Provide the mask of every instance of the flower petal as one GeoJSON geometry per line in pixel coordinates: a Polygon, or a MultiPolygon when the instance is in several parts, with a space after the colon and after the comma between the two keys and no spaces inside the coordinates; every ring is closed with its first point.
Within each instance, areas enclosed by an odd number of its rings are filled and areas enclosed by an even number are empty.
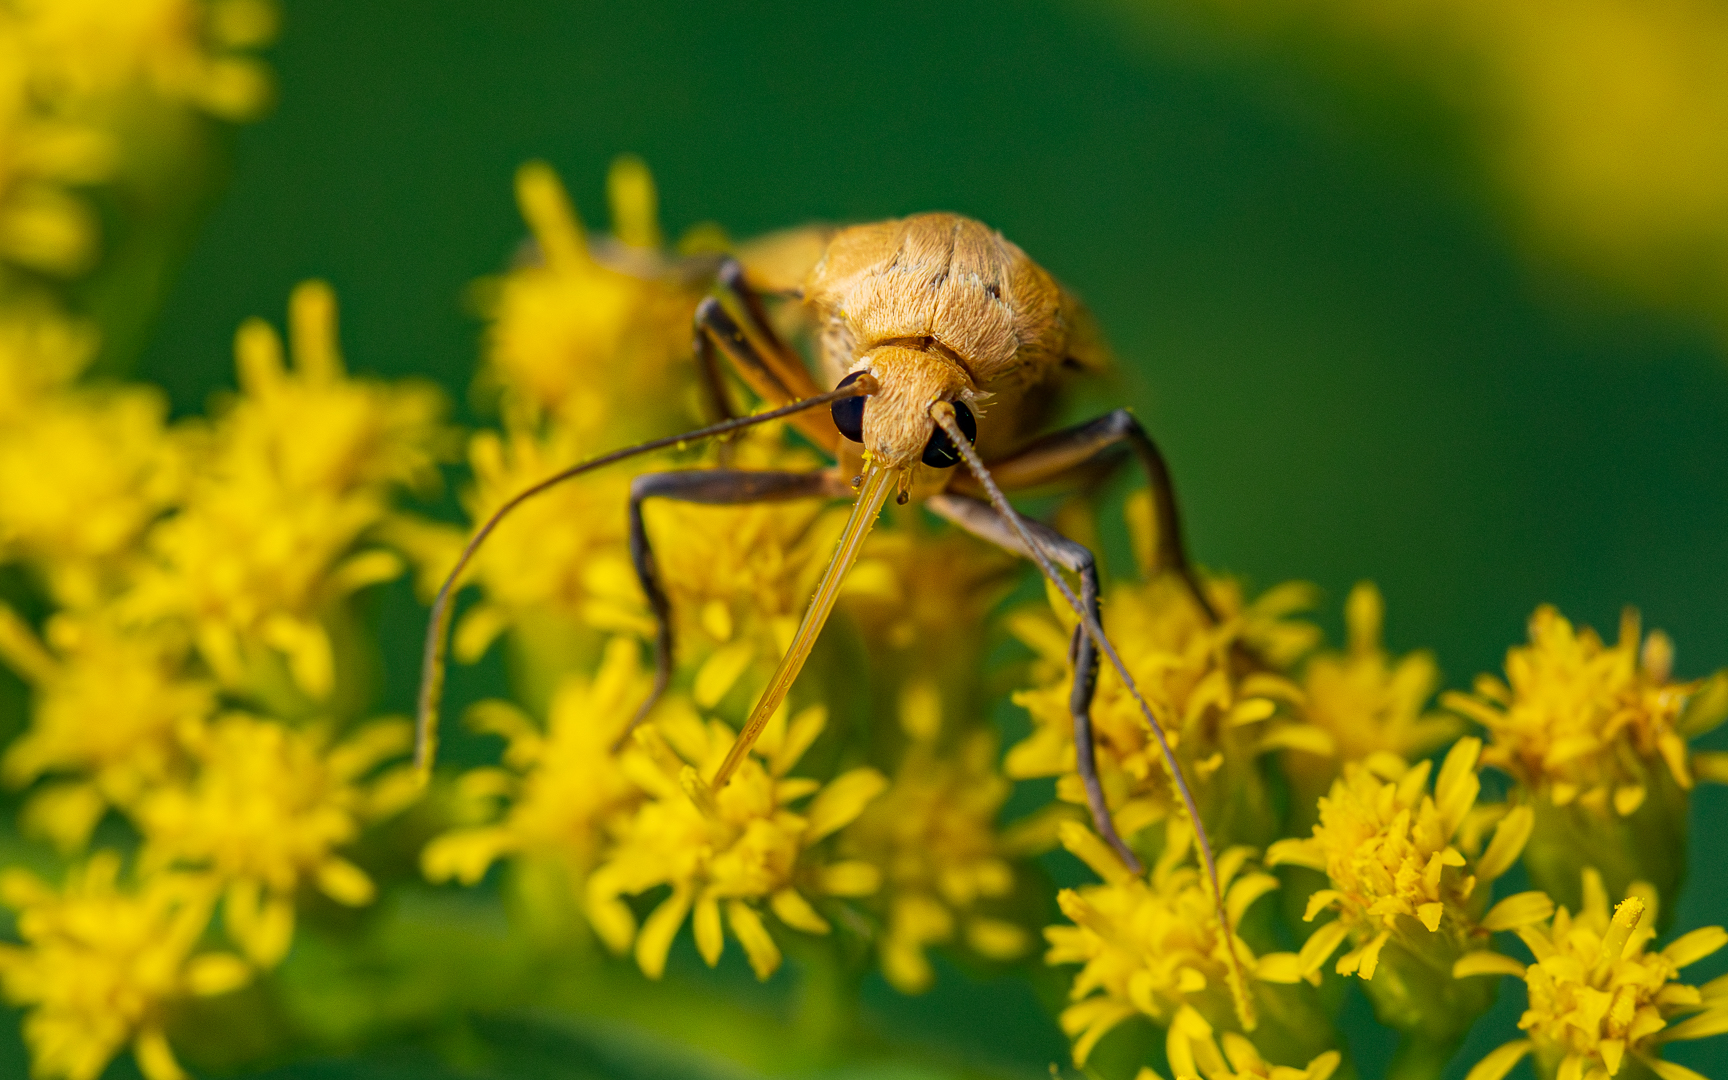
{"type": "Polygon", "coordinates": [[[1489,1053],[1470,1070],[1464,1080],[1501,1080],[1527,1055],[1532,1051],[1534,1044],[1529,1040],[1516,1040],[1502,1045],[1489,1053]]]}

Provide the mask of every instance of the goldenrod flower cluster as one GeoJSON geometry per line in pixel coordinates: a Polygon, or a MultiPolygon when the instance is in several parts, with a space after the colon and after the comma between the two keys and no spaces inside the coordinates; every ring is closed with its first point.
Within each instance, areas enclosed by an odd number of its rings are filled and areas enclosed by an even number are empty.
{"type": "Polygon", "coordinates": [[[316,281],[297,288],[290,303],[290,356],[271,327],[254,319],[237,336],[239,391],[209,418],[170,425],[154,388],[77,383],[89,336],[35,308],[12,314],[18,331],[0,358],[17,416],[0,441],[0,554],[31,572],[57,607],[39,630],[9,608],[0,608],[0,655],[35,691],[29,726],[0,757],[5,782],[28,791],[20,822],[75,860],[106,816],[117,812],[136,844],[124,886],[120,849],[105,847],[71,868],[64,892],[18,878],[5,897],[19,912],[24,945],[7,953],[5,988],[12,1000],[31,1007],[26,1032],[42,1074],[92,1078],[128,1042],[152,1080],[181,1075],[164,1036],[163,1017],[178,996],[218,993],[278,964],[290,949],[302,886],[311,886],[343,905],[367,905],[377,892],[371,877],[345,855],[366,825],[398,810],[415,792],[408,770],[376,771],[409,747],[405,721],[354,723],[356,671],[346,671],[332,635],[346,631],[352,594],[403,572],[401,558],[370,539],[402,488],[428,483],[443,449],[440,394],[428,386],[355,380],[346,374],[336,343],[334,296],[316,281]],[[192,954],[216,917],[240,956],[192,954]]]}
{"type": "Polygon", "coordinates": [[[164,106],[188,106],[228,120],[251,119],[268,103],[272,89],[267,69],[243,52],[267,43],[275,34],[276,10],[269,0],[11,0],[0,7],[0,264],[62,277],[89,269],[97,251],[96,218],[70,189],[105,182],[117,171],[129,137],[122,116],[142,98],[164,106]]]}
{"type": "MultiPolygon", "coordinates": [[[[723,783],[730,752],[830,558],[845,510],[818,499],[736,506],[649,501],[634,538],[627,500],[642,474],[675,469],[816,470],[825,462],[790,426],[765,425],[714,446],[684,446],[560,485],[499,524],[462,578],[455,658],[503,651],[511,688],[466,713],[498,758],[423,779],[406,765],[407,723],[369,718],[370,651],[360,594],[415,569],[423,595],[450,572],[473,530],[524,489],[584,459],[759,405],[724,378],[725,409],[690,362],[691,319],[728,252],[765,281],[819,232],[735,245],[711,226],[666,244],[647,168],[625,157],[609,175],[610,236],[588,231],[549,166],[524,165],[514,192],[531,237],[475,294],[486,330],[474,401],[494,421],[468,435],[460,526],[405,509],[459,453],[436,387],[352,377],[340,353],[332,290],[310,281],[290,296],[287,341],[260,319],[238,328],[236,387],[201,418],[172,421],[157,389],[88,378],[99,330],[0,289],[0,559],[25,580],[32,602],[0,609],[0,657],[30,686],[30,720],[0,757],[41,873],[0,872],[0,899],[17,912],[15,940],[0,946],[0,991],[19,1007],[37,1075],[92,1080],[128,1047],[149,1080],[178,1080],[190,1011],[291,998],[327,924],[385,897],[430,905],[499,877],[536,950],[498,1001],[569,1000],[520,986],[550,977],[646,994],[677,977],[679,948],[717,967],[731,946],[760,980],[797,968],[836,1048],[852,991],[873,971],[903,994],[930,990],[953,959],[1002,975],[1061,967],[1074,1065],[1109,1076],[1160,1076],[1127,1032],[1151,1024],[1175,1080],[1324,1080],[1359,1066],[1333,1025],[1346,986],[1359,985],[1401,1040],[1394,1080],[1433,1080],[1507,974],[1526,982],[1525,1034],[1477,1063],[1471,1080],[1496,1080],[1530,1054],[1547,1080],[1597,1080],[1637,1063],[1666,1080],[1688,1080],[1661,1046],[1728,1031],[1728,989],[1679,983],[1678,970],[1728,941],[1722,929],[1692,930],[1656,950],[1656,912],[1678,886],[1690,789],[1728,776],[1728,758],[1688,746],[1728,714],[1728,676],[1677,680],[1672,643],[1626,619],[1616,646],[1540,607],[1505,673],[1443,698],[1435,658],[1386,648],[1381,594],[1364,582],[1345,600],[1346,645],[1326,648],[1300,582],[1253,594],[1232,578],[1164,570],[1144,493],[1125,508],[1139,574],[1104,582],[1102,622],[1152,714],[1107,665],[1091,704],[1105,802],[1140,869],[1087,822],[1072,715],[1075,621],[1060,602],[996,613],[1021,569],[1013,559],[913,508],[893,511],[866,545],[807,670],[723,783]],[[634,563],[651,565],[669,604],[673,662],[662,694],[650,662],[659,634],[634,563]],[[993,710],[1008,689],[1031,729],[1005,751],[993,710]],[[375,827],[424,795],[385,855],[375,827]],[[1495,884],[1521,864],[1534,888],[1496,897],[1495,884]]],[[[100,171],[86,100],[142,91],[234,117],[262,102],[261,73],[231,50],[266,39],[273,19],[256,0],[161,0],[107,6],[0,4],[0,77],[27,89],[0,101],[0,258],[40,270],[72,266],[77,227],[19,206],[100,171]]],[[[777,301],[766,315],[794,344],[815,331],[777,301]]],[[[415,1022],[462,1010],[426,988],[415,1022]]]]}
{"type": "Polygon", "coordinates": [[[1728,945],[1728,931],[1713,925],[1680,936],[1658,952],[1652,950],[1656,896],[1645,886],[1611,908],[1601,875],[1587,869],[1582,876],[1583,907],[1575,917],[1562,906],[1547,924],[1520,927],[1517,934],[1535,959],[1530,965],[1497,953],[1474,953],[1461,958],[1453,969],[1459,978],[1507,973],[1526,981],[1530,1005],[1518,1024],[1530,1037],[1501,1045],[1472,1070],[1468,1080],[1499,1080],[1523,1057],[1534,1052],[1544,1072],[1560,1077],[1617,1076],[1630,1060],[1636,1060],[1665,1080],[1690,1080],[1699,1074],[1656,1056],[1664,1042],[1703,1038],[1728,1031],[1728,1008],[1719,979],[1701,988],[1678,982],[1678,971],[1728,945]]]}
{"type": "MultiPolygon", "coordinates": [[[[472,565],[480,596],[456,622],[455,656],[470,661],[504,638],[528,709],[498,700],[474,707],[469,723],[508,740],[502,767],[468,770],[451,791],[452,828],[426,847],[421,864],[430,879],[477,883],[498,860],[510,860],[524,880],[547,866],[599,940],[658,978],[679,929],[689,921],[702,959],[717,964],[729,934],[764,979],[782,962],[776,934],[830,935],[835,921],[872,926],[884,975],[905,992],[925,990],[935,977],[926,950],[950,942],[997,961],[1023,956],[1032,940],[1026,925],[992,912],[1014,888],[1013,852],[994,820],[1011,789],[996,767],[995,741],[976,716],[953,713],[973,668],[951,661],[984,645],[976,630],[1006,580],[1006,556],[910,520],[873,538],[847,588],[843,605],[866,637],[870,667],[900,705],[904,742],[878,757],[894,774],[861,763],[822,782],[793,773],[829,722],[821,699],[776,716],[734,779],[716,791],[707,786],[751,702],[788,643],[842,526],[844,510],[813,501],[730,507],[651,500],[643,510],[656,570],[670,602],[677,666],[672,692],[637,724],[650,684],[641,656],[656,630],[629,559],[626,508],[632,473],[713,463],[683,452],[571,481],[502,523],[472,565]],[[948,662],[931,666],[925,645],[937,628],[954,631],[948,662]]],[[[512,269],[481,287],[489,327],[481,386],[497,400],[501,429],[475,433],[469,447],[476,482],[463,503],[476,522],[538,478],[592,454],[700,422],[711,414],[688,356],[691,317],[701,293],[686,277],[712,235],[685,239],[683,258],[662,248],[651,179],[633,159],[621,159],[609,178],[613,236],[589,236],[552,172],[536,163],[519,172],[516,196],[534,238],[512,269]]],[[[702,454],[723,455],[731,468],[809,470],[822,463],[772,425],[702,454]]],[[[386,531],[420,558],[427,588],[451,565],[466,536],[448,527],[397,516],[386,531]]]]}
{"type": "MultiPolygon", "coordinates": [[[[1429,711],[1439,676],[1425,653],[1393,659],[1381,646],[1382,601],[1371,585],[1357,586],[1346,603],[1347,651],[1303,654],[1314,638],[1282,618],[1294,607],[1280,597],[1255,639],[1230,592],[1211,583],[1216,624],[1208,624],[1182,582],[1170,578],[1109,591],[1104,621],[1176,746],[1216,850],[1228,925],[1239,928],[1239,969],[1253,973],[1252,992],[1232,1009],[1215,911],[1198,860],[1183,863],[1187,825],[1149,732],[1132,714],[1101,722],[1100,763],[1118,828],[1153,867],[1149,881],[1128,875],[1113,852],[1080,824],[1066,824],[1063,838],[1107,883],[1061,895],[1061,909],[1075,925],[1050,928],[1051,963],[1080,963],[1063,1021],[1084,1064],[1106,1032],[1139,1013],[1166,1028],[1176,1075],[1194,1067],[1181,1026],[1227,1029],[1231,1038],[1294,1069],[1313,1055],[1264,1022],[1264,1014],[1305,1015],[1326,1000],[1301,997],[1303,983],[1322,989],[1330,976],[1361,979],[1381,1021],[1405,1034],[1401,1066],[1419,1075],[1423,1057],[1442,1062],[1494,996],[1490,982],[1454,977],[1454,970],[1492,973],[1524,968],[1490,949],[1495,933],[1529,934],[1572,895],[1546,886],[1531,855],[1553,806],[1552,788],[1512,750],[1512,731],[1550,733],[1563,718],[1598,735],[1596,768],[1647,777],[1658,770],[1682,794],[1694,776],[1714,777],[1715,756],[1689,751],[1683,741],[1720,721],[1722,677],[1677,684],[1670,676],[1671,645],[1659,635],[1611,654],[1587,631],[1577,636],[1547,607],[1532,622],[1533,648],[1513,651],[1511,690],[1478,679],[1478,697],[1446,696],[1462,716],[1429,711]],[[1280,879],[1239,869],[1260,844],[1228,846],[1238,841],[1268,842],[1263,865],[1279,868],[1301,921],[1296,952],[1281,952],[1263,933],[1268,908],[1251,905],[1280,879]],[[1243,811],[1269,762],[1281,764],[1293,804],[1282,824],[1243,811]],[[1493,883],[1522,861],[1541,888],[1493,899],[1493,883]],[[1504,802],[1479,803],[1481,767],[1497,768],[1515,785],[1504,802]],[[1467,718],[1485,724],[1488,738],[1457,738],[1434,776],[1426,754],[1458,733],[1467,718]],[[1179,864],[1189,906],[1184,917],[1165,894],[1179,864]],[[1174,844],[1146,826],[1156,820],[1179,832],[1174,844]],[[1206,955],[1213,949],[1211,971],[1180,958],[1206,955]],[[1216,699],[1195,698],[1208,679],[1216,699]]],[[[1064,740],[1063,626],[1043,615],[1020,615],[1014,631],[1042,654],[1033,675],[1043,685],[1017,697],[1034,714],[1035,734],[1008,756],[1010,771],[1061,773],[1060,798],[1082,802],[1070,737],[1064,740]]],[[[1672,831],[1646,844],[1579,840],[1570,868],[1597,863],[1607,869],[1685,857],[1672,831]]],[[[1197,1043],[1212,1060],[1207,1077],[1245,1069],[1197,1043]]],[[[1584,809],[1607,813],[1598,795],[1584,809]]]]}
{"type": "Polygon", "coordinates": [[[1673,644],[1661,631],[1642,636],[1636,612],[1628,609],[1622,617],[1617,644],[1608,647],[1592,629],[1576,630],[1554,607],[1542,606],[1529,621],[1530,644],[1508,651],[1504,681],[1488,674],[1477,678],[1473,694],[1447,693],[1443,703],[1482,725],[1490,736],[1483,760],[1513,776],[1527,794],[1537,819],[1528,865],[1535,883],[1573,906],[1582,900],[1576,889],[1582,867],[1593,866],[1606,875],[1611,891],[1622,892],[1641,879],[1669,895],[1681,879],[1686,796],[1697,779],[1728,781],[1728,753],[1691,751],[1687,742],[1728,719],[1728,675],[1684,682],[1673,679],[1673,644]]]}
{"type": "MultiPolygon", "coordinates": [[[[1076,1000],[1061,1015],[1062,1028],[1075,1038],[1074,1060],[1083,1067],[1092,1048],[1108,1031],[1137,1012],[1167,1025],[1182,1012],[1232,1018],[1239,1012],[1245,1025],[1253,1026],[1253,1016],[1232,985],[1235,963],[1253,972],[1259,963],[1249,945],[1235,934],[1223,934],[1202,870],[1187,861],[1192,834],[1185,824],[1172,822],[1163,855],[1150,872],[1150,881],[1128,871],[1121,859],[1086,828],[1070,821],[1061,830],[1062,844],[1104,879],[1104,884],[1059,893],[1060,910],[1076,925],[1049,927],[1045,932],[1051,946],[1046,958],[1052,964],[1081,963],[1070,994],[1076,1000]]],[[[1276,878],[1262,871],[1246,869],[1253,850],[1234,846],[1219,857],[1218,874],[1224,888],[1227,924],[1235,928],[1253,902],[1279,886],[1276,878]]]]}

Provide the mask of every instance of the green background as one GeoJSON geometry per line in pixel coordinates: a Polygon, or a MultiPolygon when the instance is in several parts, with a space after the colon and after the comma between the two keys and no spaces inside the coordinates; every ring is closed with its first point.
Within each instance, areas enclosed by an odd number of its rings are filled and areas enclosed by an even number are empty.
{"type": "MultiPolygon", "coordinates": [[[[244,316],[281,317],[291,285],[317,275],[337,287],[350,366],[390,376],[430,373],[461,398],[475,361],[479,325],[463,305],[468,282],[500,266],[523,231],[510,194],[513,169],[530,156],[553,162],[592,225],[602,225],[605,166],[619,152],[639,153],[655,172],[668,232],[713,219],[737,237],[812,220],[855,221],[935,208],[969,213],[998,227],[1089,300],[1122,358],[1123,376],[1095,401],[1134,406],[1171,458],[1198,559],[1263,586],[1299,577],[1323,586],[1329,627],[1351,582],[1370,577],[1386,592],[1393,648],[1432,647],[1453,687],[1497,666],[1539,601],[1611,633],[1626,602],[1674,636],[1683,677],[1728,665],[1728,359],[1702,326],[1637,308],[1521,251],[1441,124],[1413,105],[1396,141],[1295,71],[1236,59],[1227,43],[1168,19],[1111,8],[1003,0],[991,3],[701,4],[290,0],[273,62],[282,90],[275,114],[234,137],[232,177],[191,248],[136,372],[167,387],[182,414],[232,382],[230,338],[244,316]]],[[[878,987],[867,1000],[888,1022],[1041,1075],[1061,1036],[1023,991],[975,985],[948,969],[932,997],[902,1002],[878,987]]],[[[1695,800],[1693,879],[1679,906],[1678,929],[1728,919],[1724,792],[1706,789],[1695,800]]],[[[1474,1047],[1495,1046],[1517,1015],[1519,986],[1510,979],[1474,1047]]],[[[407,709],[413,649],[393,650],[386,708],[407,709]]],[[[1672,1054],[1704,1072],[1728,1073],[1721,1039],[1672,1054]]],[[[386,624],[412,634],[415,615],[400,596],[386,624]]],[[[296,1077],[356,1075],[308,1065],[296,1077]]],[[[563,1075],[525,1062],[518,1075],[563,1075]]]]}

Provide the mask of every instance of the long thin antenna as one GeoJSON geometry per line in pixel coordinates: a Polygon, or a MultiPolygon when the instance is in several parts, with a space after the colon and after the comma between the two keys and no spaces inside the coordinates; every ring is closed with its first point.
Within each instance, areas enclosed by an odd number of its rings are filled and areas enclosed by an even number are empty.
{"type": "Polygon", "coordinates": [[[1057,587],[1100,652],[1107,657],[1153,733],[1191,823],[1211,887],[1233,978],[1232,990],[1245,1027],[1253,1029],[1253,1010],[1246,993],[1246,980],[1234,947],[1234,937],[1228,920],[1214,854],[1200,817],[1199,809],[1164,730],[1096,618],[1084,606],[998,486],[975,449],[957,423],[952,403],[940,400],[930,407],[930,415],[956,445],[971,471],[985,489],[998,514],[1008,522],[1047,578],[1057,587]]]}
{"type": "Polygon", "coordinates": [[[450,601],[459,578],[480,546],[502,520],[523,502],[573,477],[637,455],[729,433],[848,398],[875,392],[878,384],[867,375],[843,387],[755,415],[731,419],[690,432],[656,439],[612,452],[563,469],[512,496],[485,521],[468,542],[433,600],[423,655],[423,667],[417,705],[415,767],[422,784],[427,780],[436,751],[437,717],[445,666],[445,645],[450,617],[450,601]]]}

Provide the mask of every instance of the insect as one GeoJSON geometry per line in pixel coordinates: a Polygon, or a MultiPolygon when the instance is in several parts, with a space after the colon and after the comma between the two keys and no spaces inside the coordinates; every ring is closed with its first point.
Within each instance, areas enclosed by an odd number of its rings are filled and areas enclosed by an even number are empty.
{"type": "Polygon", "coordinates": [[[803,303],[816,329],[816,372],[773,330],[763,298],[734,259],[717,266],[715,292],[695,309],[694,353],[716,424],[617,451],[557,473],[508,500],[475,534],[433,604],[419,706],[418,765],[430,768],[451,591],[470,555],[511,508],[562,480],[634,455],[784,417],[833,458],[834,466],[815,472],[744,471],[725,467],[646,473],[633,479],[628,506],[631,558],[657,623],[654,687],[638,721],[668,685],[675,647],[669,601],[659,579],[642,505],[654,498],[720,505],[857,495],[851,516],[791,644],[710,786],[723,787],[789,691],[838,597],[841,583],[891,490],[902,504],[916,497],[931,511],[970,533],[1039,564],[1080,620],[1069,649],[1075,675],[1070,703],[1078,768],[1097,830],[1132,869],[1140,864],[1112,823],[1097,772],[1090,714],[1100,656],[1114,667],[1154,733],[1194,829],[1222,921],[1224,909],[1212,853],[1188,784],[1158,721],[1100,626],[1096,561],[1090,550],[1012,509],[1003,491],[1060,483],[1125,447],[1137,459],[1151,488],[1158,541],[1154,570],[1180,574],[1208,617],[1213,614],[1186,558],[1169,470],[1155,443],[1126,409],[1044,436],[1038,434],[1064,381],[1107,366],[1107,352],[1085,307],[1019,248],[978,221],[952,214],[934,213],[838,229],[789,295],[803,303]],[[773,408],[741,416],[729,398],[724,366],[773,408]],[[1078,595],[1059,570],[1077,575],[1078,595]]]}

